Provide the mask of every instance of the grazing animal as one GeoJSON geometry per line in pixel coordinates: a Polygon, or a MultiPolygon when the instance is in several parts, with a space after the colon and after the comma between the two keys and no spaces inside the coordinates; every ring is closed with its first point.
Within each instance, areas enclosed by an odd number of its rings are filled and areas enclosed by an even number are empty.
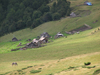
{"type": "Polygon", "coordinates": [[[13,61],[12,66],[14,65],[18,65],[17,66],[19,65],[15,62],[14,63],[13,61]]]}

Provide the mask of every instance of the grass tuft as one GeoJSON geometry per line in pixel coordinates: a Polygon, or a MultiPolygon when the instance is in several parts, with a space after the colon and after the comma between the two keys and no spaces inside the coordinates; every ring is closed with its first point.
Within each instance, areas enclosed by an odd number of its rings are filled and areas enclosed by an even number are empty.
{"type": "Polygon", "coordinates": [[[86,65],[82,66],[82,68],[88,68],[89,69],[97,67],[95,66],[84,66],[86,65]]]}
{"type": "Polygon", "coordinates": [[[17,70],[18,72],[22,72],[22,70],[17,70]]]}
{"type": "Polygon", "coordinates": [[[27,73],[25,72],[21,73],[23,74],[27,73]]]}
{"type": "Polygon", "coordinates": [[[68,69],[74,69],[75,67],[70,66],[68,69]]]}
{"type": "Polygon", "coordinates": [[[41,70],[31,70],[30,73],[37,73],[41,72],[41,70]]]}
{"type": "Polygon", "coordinates": [[[100,69],[96,69],[98,70],[94,71],[93,75],[98,75],[100,73],[100,69]]]}
{"type": "Polygon", "coordinates": [[[38,68],[38,70],[41,70],[43,68],[38,68]]]}
{"type": "Polygon", "coordinates": [[[22,70],[28,69],[26,68],[22,68],[22,70]]]}
{"type": "Polygon", "coordinates": [[[30,68],[34,66],[32,66],[27,66],[27,68],[30,68]]]}

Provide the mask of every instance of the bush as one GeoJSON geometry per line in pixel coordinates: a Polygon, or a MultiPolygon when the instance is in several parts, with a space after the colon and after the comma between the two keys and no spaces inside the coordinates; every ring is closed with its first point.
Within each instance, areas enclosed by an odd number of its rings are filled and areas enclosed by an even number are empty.
{"type": "Polygon", "coordinates": [[[41,70],[43,68],[38,68],[38,70],[41,70]]]}
{"type": "Polygon", "coordinates": [[[86,68],[90,69],[91,68],[95,68],[97,66],[89,66],[86,68]]]}
{"type": "Polygon", "coordinates": [[[41,72],[41,70],[31,70],[30,73],[37,73],[41,72]]]}
{"type": "Polygon", "coordinates": [[[25,72],[21,73],[23,74],[27,73],[25,72]]]}
{"type": "Polygon", "coordinates": [[[22,72],[22,70],[17,70],[18,72],[22,72]]]}
{"type": "Polygon", "coordinates": [[[32,66],[27,66],[27,68],[30,68],[34,66],[32,66]]]}
{"type": "Polygon", "coordinates": [[[86,68],[90,69],[91,68],[95,68],[97,66],[82,66],[82,68],[86,68]]]}
{"type": "Polygon", "coordinates": [[[22,68],[22,70],[28,69],[26,68],[22,68]]]}
{"type": "Polygon", "coordinates": [[[71,67],[71,66],[67,69],[74,69],[76,67],[71,67]]]}
{"type": "Polygon", "coordinates": [[[100,73],[100,69],[96,69],[98,70],[94,71],[93,75],[98,75],[100,73]]]}
{"type": "Polygon", "coordinates": [[[19,74],[21,74],[20,72],[19,74]]]}
{"type": "Polygon", "coordinates": [[[92,63],[90,62],[86,62],[88,63],[84,63],[84,65],[90,65],[92,63]]]}

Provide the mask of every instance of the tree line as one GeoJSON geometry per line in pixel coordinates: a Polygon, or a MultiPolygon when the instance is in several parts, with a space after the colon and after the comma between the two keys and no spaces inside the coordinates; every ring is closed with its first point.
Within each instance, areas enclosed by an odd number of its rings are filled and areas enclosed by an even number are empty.
{"type": "Polygon", "coordinates": [[[2,36],[9,33],[25,28],[31,28],[31,29],[36,27],[45,22],[59,20],[60,18],[65,16],[66,15],[68,16],[69,15],[71,11],[70,6],[70,2],[65,0],[57,0],[57,2],[54,2],[51,7],[47,4],[51,1],[49,0],[0,0],[0,36],[2,36]]]}

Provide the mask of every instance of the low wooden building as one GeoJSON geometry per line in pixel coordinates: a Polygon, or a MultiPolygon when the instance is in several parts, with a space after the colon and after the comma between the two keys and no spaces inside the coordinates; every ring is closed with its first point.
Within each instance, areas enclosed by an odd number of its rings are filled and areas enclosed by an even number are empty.
{"type": "Polygon", "coordinates": [[[11,41],[17,41],[19,40],[15,37],[11,39],[13,40],[11,41]]]}

